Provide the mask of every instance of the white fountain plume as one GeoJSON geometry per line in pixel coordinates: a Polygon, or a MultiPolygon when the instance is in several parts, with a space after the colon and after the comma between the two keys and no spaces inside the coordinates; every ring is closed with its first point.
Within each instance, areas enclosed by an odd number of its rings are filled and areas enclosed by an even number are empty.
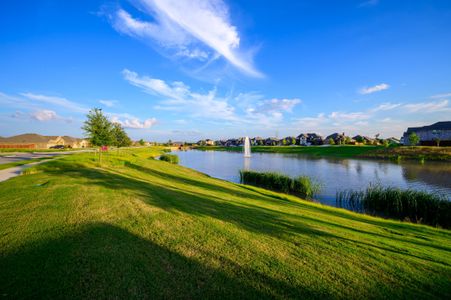
{"type": "Polygon", "coordinates": [[[244,157],[251,157],[251,148],[249,136],[248,138],[246,135],[244,143],[244,157]]]}

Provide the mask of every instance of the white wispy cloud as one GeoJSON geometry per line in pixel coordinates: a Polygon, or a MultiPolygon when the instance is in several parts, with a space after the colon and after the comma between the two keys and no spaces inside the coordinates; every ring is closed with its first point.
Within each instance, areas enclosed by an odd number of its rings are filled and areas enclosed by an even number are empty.
{"type": "Polygon", "coordinates": [[[372,134],[383,132],[387,135],[400,135],[407,127],[412,126],[421,125],[422,123],[415,120],[413,117],[420,112],[422,113],[422,120],[428,120],[432,123],[447,116],[451,110],[448,99],[443,101],[414,103],[383,103],[377,106],[358,112],[341,112],[321,113],[313,117],[309,116],[294,119],[293,126],[301,131],[309,131],[309,130],[329,133],[334,132],[340,132],[344,131],[349,134],[365,133],[372,134]]]}
{"type": "Polygon", "coordinates": [[[114,115],[110,118],[112,122],[121,124],[124,128],[137,129],[146,129],[150,128],[156,124],[158,119],[154,118],[150,118],[143,121],[139,120],[139,118],[132,116],[126,115],[126,116],[122,118],[118,115],[114,115]]]}
{"type": "Polygon", "coordinates": [[[283,120],[284,114],[292,112],[293,108],[302,101],[297,98],[288,99],[286,98],[277,98],[267,99],[262,95],[256,92],[248,93],[242,93],[235,97],[231,95],[223,96],[218,95],[216,88],[206,92],[193,92],[190,87],[183,82],[177,81],[170,83],[163,80],[146,76],[141,76],[135,72],[125,69],[123,72],[124,79],[131,84],[140,88],[144,91],[160,98],[159,102],[155,107],[156,109],[170,111],[176,113],[182,113],[192,118],[214,121],[229,121],[228,125],[237,124],[259,124],[267,126],[275,126],[283,120]]]}
{"type": "Polygon", "coordinates": [[[31,113],[31,117],[39,121],[45,121],[54,120],[58,119],[57,113],[51,110],[41,110],[39,111],[38,111],[31,113]]]}
{"type": "Polygon", "coordinates": [[[116,100],[99,100],[99,104],[100,103],[105,106],[108,107],[115,107],[113,106],[117,105],[118,101],[116,100]]]}
{"type": "Polygon", "coordinates": [[[22,96],[28,99],[36,101],[62,107],[74,112],[86,113],[90,110],[89,109],[80,104],[74,102],[62,97],[51,96],[39,94],[35,94],[31,93],[27,92],[29,93],[21,93],[22,96]]]}
{"type": "Polygon", "coordinates": [[[439,94],[431,96],[430,98],[435,99],[440,99],[447,98],[451,97],[451,93],[445,93],[443,94],[439,94]]]}
{"type": "Polygon", "coordinates": [[[359,93],[364,95],[373,93],[389,89],[390,87],[390,85],[385,83],[383,83],[370,87],[364,87],[359,90],[359,93]]]}
{"type": "Polygon", "coordinates": [[[378,106],[371,109],[370,111],[374,113],[375,112],[383,111],[387,111],[392,110],[401,106],[403,104],[399,103],[391,103],[387,102],[389,103],[383,103],[379,105],[378,106]]]}
{"type": "Polygon", "coordinates": [[[176,56],[180,56],[205,60],[213,56],[209,52],[217,53],[237,68],[250,76],[261,77],[262,75],[253,65],[250,52],[246,53],[240,49],[240,36],[236,27],[231,22],[227,5],[221,0],[136,0],[137,6],[151,17],[153,21],[145,21],[134,17],[128,12],[121,8],[112,13],[108,14],[113,26],[119,32],[149,42],[153,42],[167,49],[173,49],[176,56]]]}
{"type": "Polygon", "coordinates": [[[370,114],[369,113],[361,112],[333,112],[328,116],[331,120],[342,121],[348,121],[365,120],[370,118],[370,114]]]}
{"type": "Polygon", "coordinates": [[[434,102],[412,103],[403,105],[403,106],[407,111],[412,113],[417,112],[427,113],[440,112],[451,112],[451,108],[448,106],[449,102],[448,100],[441,100],[443,101],[434,102]]]}
{"type": "Polygon", "coordinates": [[[16,119],[22,120],[26,121],[33,120],[41,122],[54,121],[63,121],[67,123],[72,123],[74,119],[60,116],[55,111],[47,109],[40,109],[30,112],[26,112],[19,110],[15,111],[14,113],[10,115],[11,118],[16,119]]]}
{"type": "Polygon", "coordinates": [[[208,119],[237,120],[237,118],[234,112],[234,108],[230,105],[225,98],[217,97],[215,89],[205,93],[196,93],[191,91],[190,87],[181,82],[177,82],[167,83],[160,79],[151,78],[147,76],[140,76],[135,72],[128,70],[124,70],[123,73],[125,79],[132,85],[142,88],[144,91],[165,98],[156,107],[157,109],[164,110],[177,111],[187,113],[193,116],[201,116],[208,119]]]}
{"type": "Polygon", "coordinates": [[[301,103],[301,100],[297,98],[289,99],[282,99],[274,98],[272,99],[255,99],[255,101],[246,103],[247,107],[245,110],[246,114],[245,119],[254,124],[260,124],[266,127],[274,127],[279,125],[284,119],[284,113],[291,113],[294,107],[300,103],[301,103]]]}
{"type": "Polygon", "coordinates": [[[272,98],[274,99],[264,100],[259,102],[257,107],[256,107],[252,110],[264,113],[281,112],[292,112],[292,110],[297,104],[301,103],[301,100],[297,98],[291,99],[282,99],[272,98]]]}

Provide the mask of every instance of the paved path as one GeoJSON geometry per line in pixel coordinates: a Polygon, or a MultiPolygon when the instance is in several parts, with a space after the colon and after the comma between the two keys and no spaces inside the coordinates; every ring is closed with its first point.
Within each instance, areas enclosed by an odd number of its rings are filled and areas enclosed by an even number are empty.
{"type": "Polygon", "coordinates": [[[5,181],[13,177],[17,176],[21,174],[23,170],[34,165],[42,163],[47,161],[49,160],[42,160],[42,161],[30,163],[28,164],[10,168],[2,170],[0,170],[0,182],[5,181]]]}
{"type": "MultiPolygon", "coordinates": [[[[52,152],[41,152],[23,153],[17,152],[19,153],[3,153],[0,157],[0,164],[8,163],[39,158],[52,158],[56,156],[65,155],[82,152],[89,152],[93,150],[74,150],[76,151],[52,152]]],[[[43,161],[35,162],[23,165],[2,170],[0,170],[0,182],[4,181],[21,174],[23,170],[31,166],[45,162],[49,160],[41,160],[43,161]]]]}

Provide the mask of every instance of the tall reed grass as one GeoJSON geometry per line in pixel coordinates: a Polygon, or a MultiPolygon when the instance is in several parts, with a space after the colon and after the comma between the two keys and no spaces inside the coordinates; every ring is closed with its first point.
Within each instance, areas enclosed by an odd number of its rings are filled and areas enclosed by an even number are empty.
{"type": "Polygon", "coordinates": [[[295,195],[306,199],[310,199],[320,191],[320,185],[314,182],[307,176],[301,176],[294,178],[281,174],[273,172],[259,172],[240,170],[240,182],[244,184],[252,185],[283,193],[295,195]]]}
{"type": "Polygon", "coordinates": [[[179,162],[179,157],[177,155],[171,154],[162,154],[159,158],[160,160],[168,162],[174,164],[178,164],[179,162]]]}
{"type": "Polygon", "coordinates": [[[369,214],[392,218],[446,228],[451,228],[451,203],[446,196],[423,191],[409,190],[404,190],[393,187],[384,187],[377,185],[370,185],[366,190],[360,191],[347,190],[338,192],[336,197],[337,207],[341,207],[360,212],[364,212],[369,214]]]}

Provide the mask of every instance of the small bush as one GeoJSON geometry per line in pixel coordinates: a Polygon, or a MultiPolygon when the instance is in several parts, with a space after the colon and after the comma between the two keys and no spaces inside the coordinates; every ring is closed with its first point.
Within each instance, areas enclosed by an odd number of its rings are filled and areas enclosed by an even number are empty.
{"type": "Polygon", "coordinates": [[[174,164],[178,164],[179,162],[179,157],[177,155],[169,154],[162,154],[159,159],[162,161],[165,161],[174,164]]]}
{"type": "Polygon", "coordinates": [[[271,172],[262,172],[248,171],[240,170],[240,179],[241,183],[246,184],[252,185],[264,188],[271,190],[288,194],[292,194],[300,197],[309,199],[319,192],[320,188],[319,184],[313,182],[309,177],[305,176],[301,176],[296,178],[292,178],[288,176],[282,174],[271,172]]]}
{"type": "Polygon", "coordinates": [[[370,185],[365,191],[353,191],[351,190],[338,192],[336,198],[337,206],[347,208],[355,211],[364,212],[375,215],[403,220],[408,220],[415,223],[420,223],[447,228],[451,228],[451,202],[443,195],[413,190],[403,190],[398,188],[390,187],[372,186],[370,185]]]}

